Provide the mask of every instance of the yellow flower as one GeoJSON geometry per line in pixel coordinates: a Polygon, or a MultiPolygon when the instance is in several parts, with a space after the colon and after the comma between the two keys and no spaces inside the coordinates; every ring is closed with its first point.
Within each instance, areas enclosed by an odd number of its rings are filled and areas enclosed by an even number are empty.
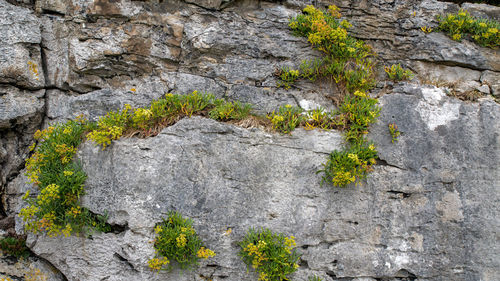
{"type": "Polygon", "coordinates": [[[207,248],[203,247],[202,247],[198,250],[197,255],[200,258],[206,259],[212,257],[214,257],[216,254],[211,250],[207,248]]]}
{"type": "Polygon", "coordinates": [[[130,91],[135,93],[136,92],[136,88],[131,88],[130,91]]]}
{"type": "Polygon", "coordinates": [[[148,261],[148,265],[151,269],[159,271],[161,269],[163,265],[167,265],[169,262],[169,260],[167,258],[163,257],[161,258],[154,258],[148,261]]]}
{"type": "Polygon", "coordinates": [[[72,171],[65,171],[62,173],[66,176],[70,176],[74,174],[74,172],[72,171]]]}
{"type": "Polygon", "coordinates": [[[340,24],[343,28],[348,29],[353,26],[347,21],[346,20],[342,20],[340,24]]]}
{"type": "Polygon", "coordinates": [[[177,247],[181,248],[185,247],[185,246],[187,242],[186,236],[184,234],[180,234],[177,238],[176,236],[177,246],[177,247]]]}
{"type": "Polygon", "coordinates": [[[158,234],[163,231],[163,230],[162,226],[158,225],[155,227],[155,233],[158,234]]]}
{"type": "Polygon", "coordinates": [[[487,24],[483,22],[479,23],[479,26],[483,28],[486,28],[487,26],[487,24]]]}
{"type": "Polygon", "coordinates": [[[453,40],[458,41],[461,39],[461,34],[457,33],[458,34],[454,34],[452,37],[453,40]]]}
{"type": "Polygon", "coordinates": [[[496,28],[489,28],[487,32],[493,34],[494,34],[498,33],[498,29],[496,28]]]}
{"type": "Polygon", "coordinates": [[[71,225],[69,224],[67,224],[65,228],[62,231],[62,232],[65,237],[69,237],[71,235],[72,229],[71,225]]]}
{"type": "Polygon", "coordinates": [[[370,150],[374,151],[375,150],[375,146],[372,144],[370,144],[369,147],[370,150]]]}

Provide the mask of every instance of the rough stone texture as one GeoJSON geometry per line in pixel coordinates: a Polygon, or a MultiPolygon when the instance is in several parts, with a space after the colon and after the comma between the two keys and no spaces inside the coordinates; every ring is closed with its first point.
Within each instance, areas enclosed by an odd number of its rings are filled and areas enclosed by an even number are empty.
{"type": "Polygon", "coordinates": [[[0,86],[0,186],[2,191],[6,181],[17,174],[20,168],[24,166],[24,161],[27,157],[29,152],[28,148],[33,141],[32,134],[40,127],[45,106],[45,102],[43,98],[45,90],[32,91],[23,90],[10,86],[0,86]]]}
{"type": "MultiPolygon", "coordinates": [[[[487,99],[471,104],[445,97],[442,90],[381,81],[374,94],[379,94],[384,107],[380,121],[372,129],[370,137],[377,142],[382,160],[363,186],[344,189],[319,188],[319,175],[314,174],[329,152],[341,144],[339,132],[297,131],[291,136],[280,136],[197,118],[182,121],[151,140],[121,140],[104,152],[86,143],[79,154],[89,174],[89,193],[84,199],[85,204],[96,212],[111,211],[110,223],[126,226],[122,233],[95,234],[93,240],[74,237],[55,240],[30,236],[31,247],[39,255],[48,259],[71,280],[122,280],[255,280],[236,256],[236,244],[249,226],[266,226],[297,236],[303,254],[300,270],[293,276],[293,280],[305,280],[313,273],[327,280],[499,280],[498,162],[498,105],[487,99]],[[217,257],[202,264],[195,273],[152,274],[144,265],[151,254],[152,227],[162,213],[173,207],[194,218],[201,235],[218,253],[217,257]],[[387,125],[395,121],[402,132],[399,142],[391,146],[387,125]],[[235,230],[230,236],[222,235],[228,226],[235,230]]],[[[432,82],[445,82],[464,92],[476,90],[499,97],[500,51],[480,47],[469,41],[455,42],[442,33],[422,33],[421,26],[436,27],[435,15],[458,11],[459,5],[433,0],[285,1],[221,0],[123,1],[101,0],[0,0],[0,108],[0,150],[2,205],[1,215],[14,215],[24,204],[20,198],[29,187],[21,171],[35,130],[52,122],[64,121],[83,113],[92,120],[127,103],[140,107],[168,92],[184,94],[195,90],[254,104],[257,113],[265,114],[284,104],[298,105],[306,109],[321,107],[333,110],[340,91],[332,81],[299,81],[288,91],[276,87],[275,70],[285,66],[297,68],[303,60],[320,56],[304,38],[294,37],[287,27],[288,19],[309,4],[324,6],[335,3],[353,24],[351,34],[370,43],[377,54],[380,66],[400,63],[432,82]]],[[[474,16],[498,18],[498,7],[479,4],[463,4],[474,16]]],[[[22,224],[17,216],[16,231],[23,232],[22,224]]],[[[387,78],[381,67],[379,79],[387,78]]]]}
{"type": "Polygon", "coordinates": [[[0,83],[16,83],[20,86],[30,88],[40,88],[44,86],[44,74],[42,66],[40,48],[39,43],[41,42],[40,21],[30,10],[14,6],[2,0],[0,3],[0,35],[0,67],[0,83]]]}
{"type": "Polygon", "coordinates": [[[55,239],[30,235],[29,242],[33,251],[54,264],[70,280],[199,280],[255,280],[253,273],[247,274],[241,261],[236,256],[238,242],[249,227],[267,227],[296,236],[299,249],[303,254],[299,271],[293,276],[293,280],[306,280],[309,274],[317,273],[329,280],[371,280],[367,276],[389,280],[404,278],[423,280],[499,280],[499,250],[496,236],[500,230],[498,200],[499,146],[500,106],[489,99],[473,104],[446,97],[442,89],[403,85],[380,99],[383,108],[378,123],[372,127],[370,137],[378,146],[381,163],[361,186],[342,189],[320,186],[320,175],[315,174],[328,153],[342,144],[342,136],[336,132],[306,131],[299,129],[289,136],[265,133],[256,129],[248,130],[198,117],[182,120],[153,138],[120,140],[104,151],[90,143],[83,145],[79,156],[89,177],[83,204],[98,213],[109,212],[109,222],[127,227],[122,233],[95,234],[91,241],[76,237],[55,239]],[[204,263],[193,273],[170,273],[154,275],[145,266],[152,253],[153,228],[164,213],[172,209],[177,210],[194,219],[196,228],[208,246],[218,252],[216,257],[204,263]],[[402,133],[397,144],[391,144],[387,124],[395,121],[402,133]],[[223,235],[228,228],[234,229],[231,235],[223,235]]]}
{"type": "Polygon", "coordinates": [[[38,276],[30,280],[36,281],[40,280],[47,281],[63,281],[65,280],[60,272],[55,268],[46,262],[36,259],[38,258],[30,257],[26,259],[22,259],[16,260],[15,258],[9,257],[7,258],[2,255],[0,259],[0,281],[2,277],[3,278],[10,278],[10,280],[29,280],[27,279],[23,279],[26,275],[31,276],[38,276]]]}

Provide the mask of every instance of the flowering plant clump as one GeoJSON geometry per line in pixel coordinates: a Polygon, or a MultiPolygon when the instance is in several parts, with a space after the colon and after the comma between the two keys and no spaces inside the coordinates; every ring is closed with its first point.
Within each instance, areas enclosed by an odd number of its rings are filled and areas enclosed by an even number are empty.
{"type": "Polygon", "coordinates": [[[283,67],[281,70],[277,71],[276,75],[279,77],[280,81],[278,81],[277,86],[278,87],[283,87],[288,90],[291,86],[300,76],[299,70],[294,70],[287,67],[283,67]]]}
{"type": "Polygon", "coordinates": [[[259,280],[268,281],[275,281],[288,280],[287,276],[297,270],[300,256],[295,250],[296,244],[294,236],[286,237],[283,233],[276,234],[267,229],[261,229],[259,232],[251,228],[243,240],[239,244],[241,248],[239,254],[248,267],[253,267],[259,275],[259,280]]]}
{"type": "Polygon", "coordinates": [[[356,91],[353,96],[349,95],[345,96],[344,100],[340,107],[340,111],[347,119],[348,128],[345,133],[345,139],[352,144],[361,144],[367,141],[363,138],[368,132],[368,127],[376,121],[376,119],[379,115],[380,109],[377,105],[377,100],[369,97],[366,93],[360,91],[356,91]]]}
{"type": "Polygon", "coordinates": [[[348,34],[348,30],[352,26],[347,20],[340,20],[341,16],[339,8],[334,5],[330,6],[327,11],[320,10],[311,5],[303,9],[303,13],[290,20],[289,26],[292,30],[294,35],[299,36],[306,37],[313,47],[321,52],[325,53],[325,57],[321,59],[316,59],[302,62],[300,70],[295,70],[286,72],[282,70],[278,76],[281,80],[277,85],[288,85],[299,78],[303,78],[315,80],[319,77],[331,77],[338,83],[342,83],[350,93],[356,90],[367,90],[372,88],[375,84],[373,72],[373,63],[369,57],[373,55],[371,48],[362,41],[354,38],[348,34]]]}
{"type": "Polygon", "coordinates": [[[323,166],[323,170],[317,171],[324,173],[321,183],[328,182],[335,186],[343,187],[358,180],[366,178],[368,172],[372,170],[371,166],[376,163],[377,152],[373,144],[364,144],[360,145],[352,145],[346,150],[340,151],[336,150],[331,153],[327,161],[323,166]]]}
{"type": "Polygon", "coordinates": [[[213,251],[205,247],[192,226],[192,220],[183,218],[182,215],[176,212],[170,212],[165,220],[164,218],[155,228],[156,237],[154,241],[155,257],[148,261],[149,267],[153,270],[159,271],[163,269],[170,269],[172,265],[170,261],[174,261],[183,269],[192,267],[193,265],[197,265],[200,259],[207,259],[216,255],[213,251]]]}
{"type": "Polygon", "coordinates": [[[398,137],[399,137],[401,133],[400,132],[398,129],[398,127],[395,123],[391,123],[387,125],[392,139],[391,142],[394,143],[398,141],[398,137]]]}
{"type": "Polygon", "coordinates": [[[439,25],[438,29],[447,33],[454,41],[460,41],[465,35],[469,35],[475,42],[484,47],[497,48],[500,46],[500,22],[498,21],[473,17],[466,10],[460,9],[457,14],[438,15],[437,18],[439,25]]]}
{"type": "Polygon", "coordinates": [[[285,134],[291,133],[295,128],[299,126],[303,119],[303,116],[300,114],[304,111],[300,108],[289,105],[279,107],[278,111],[274,111],[267,116],[267,118],[272,121],[273,129],[282,133],[285,134]]]}
{"type": "Polygon", "coordinates": [[[0,249],[3,254],[10,255],[19,258],[23,257],[25,258],[29,256],[30,252],[26,245],[26,241],[22,238],[12,237],[9,237],[11,236],[0,239],[0,249]]]}
{"type": "Polygon", "coordinates": [[[389,67],[384,67],[384,69],[390,79],[396,81],[406,80],[410,80],[413,79],[414,75],[412,71],[408,69],[404,69],[400,64],[394,64],[389,67]]]}
{"type": "Polygon", "coordinates": [[[25,229],[34,233],[45,232],[50,236],[57,236],[61,234],[68,236],[72,233],[78,233],[92,228],[103,231],[107,230],[108,226],[104,223],[104,217],[91,214],[87,209],[81,207],[79,199],[84,193],[84,184],[86,176],[79,164],[73,161],[77,148],[83,138],[83,134],[87,127],[86,121],[78,117],[77,120],[51,126],[44,130],[39,130],[35,133],[34,137],[38,144],[35,149],[36,142],[30,148],[35,151],[26,162],[26,174],[32,183],[36,184],[40,191],[38,195],[30,195],[29,190],[22,198],[28,202],[28,206],[22,209],[19,214],[25,222],[25,229]]]}
{"type": "Polygon", "coordinates": [[[251,109],[252,111],[252,106],[249,104],[242,104],[238,101],[232,102],[228,102],[221,100],[215,100],[215,106],[209,113],[210,118],[217,120],[223,121],[236,120],[240,120],[244,119],[249,116],[251,109]]]}

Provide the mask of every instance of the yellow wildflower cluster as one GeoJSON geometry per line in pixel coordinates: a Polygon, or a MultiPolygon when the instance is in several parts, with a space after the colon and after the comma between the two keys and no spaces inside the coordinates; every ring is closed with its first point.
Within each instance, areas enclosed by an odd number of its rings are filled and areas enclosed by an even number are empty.
{"type": "Polygon", "coordinates": [[[60,198],[59,191],[59,186],[55,184],[51,184],[41,190],[41,193],[37,196],[38,204],[41,205],[47,205],[53,203],[53,201],[60,198]]]}
{"type": "Polygon", "coordinates": [[[76,147],[70,146],[64,143],[62,144],[60,144],[56,145],[55,150],[59,157],[62,163],[65,164],[69,163],[72,159],[77,150],[76,147]]]}
{"type": "Polygon", "coordinates": [[[181,248],[185,247],[185,246],[187,242],[186,235],[184,234],[180,234],[176,239],[177,245],[176,243],[177,247],[181,248]]]}
{"type": "Polygon", "coordinates": [[[332,179],[332,181],[333,185],[338,186],[344,186],[351,183],[355,182],[355,176],[350,173],[351,172],[345,171],[338,171],[332,179]]]}
{"type": "Polygon", "coordinates": [[[66,215],[74,218],[78,217],[81,213],[81,207],[79,206],[75,206],[77,207],[71,207],[71,209],[66,212],[66,215]]]}
{"type": "Polygon", "coordinates": [[[214,257],[216,255],[213,251],[209,249],[204,247],[200,247],[200,248],[197,253],[197,256],[200,258],[206,259],[212,257],[214,257]]]}
{"type": "Polygon", "coordinates": [[[498,31],[500,28],[500,22],[495,20],[479,19],[471,16],[468,11],[462,9],[456,14],[449,14],[445,16],[438,16],[439,26],[439,30],[445,31],[453,40],[458,41],[465,38],[464,35],[470,35],[474,41],[483,46],[497,49],[500,45],[500,35],[498,31]]]}
{"type": "Polygon", "coordinates": [[[164,265],[168,265],[169,264],[169,260],[167,258],[163,257],[159,258],[154,258],[149,260],[148,262],[148,266],[153,270],[160,271],[164,265]]]}
{"type": "Polygon", "coordinates": [[[262,265],[262,262],[268,260],[265,253],[264,252],[267,245],[268,244],[264,241],[260,240],[256,243],[258,244],[250,243],[244,248],[245,253],[246,251],[249,257],[253,256],[252,263],[253,268],[257,269],[258,267],[262,265]]]}
{"type": "Polygon", "coordinates": [[[289,236],[291,237],[285,237],[285,248],[288,254],[290,254],[292,250],[292,249],[296,247],[295,237],[293,236],[289,236]]]}

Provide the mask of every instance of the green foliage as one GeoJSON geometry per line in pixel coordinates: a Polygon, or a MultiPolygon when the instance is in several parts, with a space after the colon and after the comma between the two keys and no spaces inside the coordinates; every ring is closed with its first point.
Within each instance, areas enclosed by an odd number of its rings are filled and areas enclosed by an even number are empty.
{"type": "Polygon", "coordinates": [[[25,243],[25,239],[23,239],[12,237],[5,237],[7,238],[2,238],[0,241],[0,248],[2,252],[2,253],[19,258],[23,257],[25,258],[29,256],[30,252],[25,243]]]}
{"type": "MultiPolygon", "coordinates": [[[[35,152],[26,162],[26,174],[32,183],[37,184],[40,192],[36,197],[30,196],[29,190],[22,199],[28,202],[28,206],[22,209],[19,214],[25,222],[25,229],[34,233],[45,232],[50,236],[57,236],[61,234],[68,236],[72,233],[86,232],[93,228],[101,231],[106,230],[105,218],[91,214],[87,209],[81,207],[79,199],[84,193],[84,183],[86,179],[86,175],[79,164],[73,161],[78,145],[82,142],[84,132],[88,126],[85,120],[78,118],[77,120],[51,126],[44,130],[35,132],[34,138],[38,141],[35,152]]],[[[31,148],[35,149],[35,143],[31,148]]]]}
{"type": "Polygon", "coordinates": [[[242,120],[249,116],[250,112],[252,108],[251,104],[245,103],[247,104],[242,104],[236,101],[234,102],[226,102],[222,100],[216,100],[215,106],[209,113],[210,118],[217,120],[223,121],[236,120],[242,120]]]}
{"type": "Polygon", "coordinates": [[[413,79],[414,75],[412,71],[407,69],[402,68],[400,64],[394,65],[396,64],[394,64],[389,67],[386,66],[384,69],[390,79],[394,81],[409,80],[413,79]]]}
{"type": "Polygon", "coordinates": [[[294,249],[296,245],[294,236],[286,237],[283,233],[276,234],[267,229],[261,229],[259,232],[251,228],[240,244],[241,249],[239,254],[248,267],[252,266],[259,273],[259,280],[273,281],[288,280],[287,276],[297,270],[300,256],[294,249]]]}
{"type": "Polygon", "coordinates": [[[295,128],[299,126],[303,119],[303,116],[300,114],[304,111],[300,108],[289,105],[279,107],[278,112],[274,111],[266,117],[272,121],[273,129],[282,133],[285,134],[291,133],[295,128]]]}
{"type": "Polygon", "coordinates": [[[357,90],[364,91],[368,90],[374,87],[375,83],[373,72],[373,63],[369,57],[373,55],[371,48],[362,41],[350,36],[347,31],[352,25],[346,20],[339,21],[341,16],[337,7],[333,5],[329,7],[328,11],[317,9],[310,5],[303,9],[303,13],[290,20],[289,26],[292,30],[294,35],[299,36],[306,37],[315,49],[325,53],[325,58],[307,61],[303,61],[300,67],[300,72],[295,69],[293,79],[284,80],[284,77],[278,76],[283,81],[278,83],[278,85],[284,83],[289,84],[295,82],[299,77],[309,79],[314,81],[319,77],[331,77],[338,83],[342,83],[350,93],[357,90]]]}
{"type": "Polygon", "coordinates": [[[477,43],[482,46],[497,49],[500,45],[500,21],[492,20],[481,18],[476,18],[471,16],[468,11],[461,9],[457,14],[438,15],[437,18],[439,25],[438,29],[447,33],[454,41],[460,41],[465,35],[469,35],[477,43]]]}
{"type": "Polygon", "coordinates": [[[156,237],[154,241],[155,257],[147,262],[149,266],[152,270],[159,271],[163,269],[171,269],[171,265],[170,261],[174,261],[183,269],[189,269],[198,264],[199,260],[215,256],[213,251],[203,246],[203,243],[192,226],[192,220],[183,218],[181,214],[171,211],[155,228],[156,237]]]}
{"type": "Polygon", "coordinates": [[[341,151],[336,150],[331,153],[327,161],[323,166],[323,169],[318,171],[318,173],[324,173],[322,179],[322,183],[327,182],[335,186],[344,187],[349,184],[366,178],[368,172],[371,171],[371,166],[376,163],[377,152],[374,145],[365,143],[360,145],[352,145],[341,151]]]}
{"type": "Polygon", "coordinates": [[[308,281],[323,281],[323,279],[315,275],[313,276],[309,276],[308,281]]]}
{"type": "Polygon", "coordinates": [[[369,97],[364,92],[357,91],[352,95],[345,96],[344,100],[340,107],[340,112],[346,116],[348,125],[348,128],[345,133],[345,139],[352,144],[361,144],[365,142],[364,135],[368,134],[368,127],[377,120],[376,119],[379,115],[380,109],[377,105],[377,100],[369,97]]]}
{"type": "Polygon", "coordinates": [[[318,128],[325,130],[336,128],[344,129],[346,125],[345,115],[341,114],[337,114],[336,112],[326,111],[321,108],[311,110],[307,111],[304,118],[304,123],[305,129],[309,130],[313,129],[318,128]]]}
{"type": "Polygon", "coordinates": [[[289,89],[294,82],[298,79],[299,79],[300,75],[299,71],[297,70],[290,69],[289,67],[284,67],[275,74],[279,77],[280,81],[278,81],[277,86],[278,87],[284,87],[285,89],[289,89]]]}
{"type": "Polygon", "coordinates": [[[391,123],[389,124],[388,125],[389,131],[392,139],[391,142],[394,143],[398,141],[398,137],[400,136],[400,130],[399,132],[398,127],[395,123],[391,123]]]}

